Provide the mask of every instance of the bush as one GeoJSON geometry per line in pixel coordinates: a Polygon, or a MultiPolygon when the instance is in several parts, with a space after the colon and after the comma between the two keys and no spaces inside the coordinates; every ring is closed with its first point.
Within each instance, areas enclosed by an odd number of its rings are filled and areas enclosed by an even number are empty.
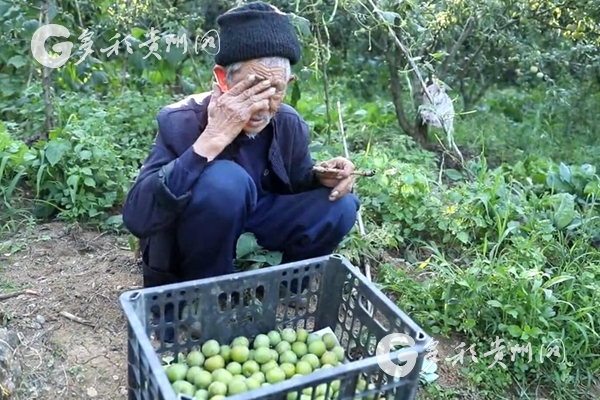
{"type": "Polygon", "coordinates": [[[22,125],[0,123],[0,157],[2,161],[0,174],[8,184],[2,191],[7,202],[17,187],[32,192],[37,205],[35,210],[36,216],[45,217],[55,214],[60,218],[72,221],[104,222],[113,215],[118,213],[126,195],[151,147],[156,134],[155,118],[158,109],[173,100],[165,95],[143,95],[138,92],[124,92],[121,96],[105,101],[92,97],[83,97],[74,94],[66,95],[59,101],[57,107],[60,111],[58,119],[65,122],[51,132],[47,140],[38,141],[31,149],[22,140],[22,125]]]}

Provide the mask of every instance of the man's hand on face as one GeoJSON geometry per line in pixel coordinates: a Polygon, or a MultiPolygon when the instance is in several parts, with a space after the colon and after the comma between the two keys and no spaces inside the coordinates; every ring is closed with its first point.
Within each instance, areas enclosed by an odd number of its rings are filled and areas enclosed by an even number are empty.
{"type": "Polygon", "coordinates": [[[350,161],[342,157],[337,157],[327,161],[323,162],[319,164],[320,167],[339,170],[341,171],[336,173],[330,172],[317,172],[317,177],[323,185],[332,189],[329,199],[333,201],[342,197],[351,191],[354,184],[354,177],[352,174],[355,168],[354,164],[350,161]]]}
{"type": "Polygon", "coordinates": [[[208,108],[208,123],[205,132],[201,137],[205,135],[218,142],[223,148],[230,144],[239,134],[250,119],[253,114],[268,111],[270,98],[275,94],[276,90],[271,84],[270,80],[262,80],[256,84],[257,78],[253,75],[249,75],[247,78],[241,81],[226,92],[222,92],[219,86],[215,84],[213,88],[213,93],[208,108]]]}

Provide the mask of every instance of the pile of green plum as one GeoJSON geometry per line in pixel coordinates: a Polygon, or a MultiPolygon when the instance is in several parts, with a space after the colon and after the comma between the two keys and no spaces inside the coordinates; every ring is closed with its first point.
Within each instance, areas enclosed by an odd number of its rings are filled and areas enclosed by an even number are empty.
{"type": "MultiPolygon", "coordinates": [[[[202,344],[200,348],[194,349],[185,355],[180,353],[178,360],[164,365],[165,372],[176,394],[183,394],[198,400],[218,400],[265,386],[274,384],[293,378],[310,374],[321,369],[330,368],[344,362],[346,357],[334,334],[326,332],[323,336],[301,329],[287,328],[279,331],[273,330],[265,334],[259,334],[252,341],[244,336],[237,337],[229,344],[220,343],[216,340],[209,340],[202,344]]],[[[316,387],[315,400],[335,399],[339,393],[340,381],[335,381],[330,384],[329,392],[325,398],[327,385],[323,384],[316,387]]],[[[306,388],[302,393],[299,400],[312,399],[312,388],[306,388]]],[[[297,393],[290,393],[287,400],[294,400],[298,397],[297,393]]]]}

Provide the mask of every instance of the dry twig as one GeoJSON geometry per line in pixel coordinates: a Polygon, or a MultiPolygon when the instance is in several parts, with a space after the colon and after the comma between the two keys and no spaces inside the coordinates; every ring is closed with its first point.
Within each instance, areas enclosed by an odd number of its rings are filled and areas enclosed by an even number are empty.
{"type": "Polygon", "coordinates": [[[12,298],[27,294],[28,295],[32,295],[39,296],[41,295],[37,292],[30,290],[21,290],[23,291],[19,291],[10,293],[0,294],[0,301],[1,301],[12,298]]]}
{"type": "Polygon", "coordinates": [[[70,313],[65,311],[61,311],[59,314],[64,317],[74,322],[82,324],[87,326],[94,327],[94,325],[83,319],[70,313]]]}
{"type": "MultiPolygon", "coordinates": [[[[322,173],[337,173],[342,172],[341,170],[332,168],[326,168],[318,166],[314,166],[313,169],[314,171],[322,173]]],[[[376,170],[370,170],[364,171],[358,170],[360,171],[353,171],[351,175],[355,175],[359,176],[370,177],[374,176],[376,174],[376,170]]]]}

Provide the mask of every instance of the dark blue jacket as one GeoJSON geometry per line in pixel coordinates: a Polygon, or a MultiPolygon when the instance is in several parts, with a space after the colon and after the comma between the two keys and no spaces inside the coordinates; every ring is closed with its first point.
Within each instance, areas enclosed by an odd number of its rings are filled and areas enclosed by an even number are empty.
{"type": "MultiPolygon", "coordinates": [[[[183,193],[175,195],[166,187],[170,179],[175,179],[179,182],[187,182],[189,189],[201,174],[207,162],[205,158],[196,154],[191,147],[207,126],[207,109],[211,92],[191,96],[161,109],[157,115],[158,132],[155,142],[148,157],[145,161],[135,182],[127,195],[123,210],[123,220],[126,227],[133,235],[141,239],[141,248],[146,267],[166,273],[173,272],[173,264],[177,264],[177,257],[175,253],[173,224],[191,199],[191,191],[187,190],[183,193]],[[148,256],[149,251],[153,257],[148,256]]],[[[271,122],[273,130],[273,139],[269,154],[269,168],[274,178],[272,185],[274,192],[284,194],[296,193],[312,189],[320,186],[312,169],[314,164],[309,149],[309,129],[306,123],[291,106],[283,103],[271,122]]],[[[230,159],[236,150],[237,141],[233,141],[216,159],[230,159]]]]}

